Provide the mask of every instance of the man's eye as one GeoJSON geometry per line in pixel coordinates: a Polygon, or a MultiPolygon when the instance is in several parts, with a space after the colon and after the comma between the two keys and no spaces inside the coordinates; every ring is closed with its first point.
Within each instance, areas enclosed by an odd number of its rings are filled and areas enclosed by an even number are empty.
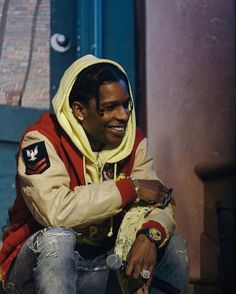
{"type": "Polygon", "coordinates": [[[113,105],[111,106],[107,106],[102,109],[104,111],[111,111],[115,109],[113,108],[117,107],[113,105]]]}
{"type": "Polygon", "coordinates": [[[100,109],[101,114],[102,113],[112,111],[114,110],[116,106],[112,105],[108,106],[106,106],[100,109]]]}
{"type": "Polygon", "coordinates": [[[122,104],[114,104],[105,106],[101,108],[99,112],[101,113],[114,111],[117,108],[121,106],[125,109],[129,111],[132,111],[133,105],[132,106],[132,102],[133,101],[129,100],[127,101],[122,104]]]}

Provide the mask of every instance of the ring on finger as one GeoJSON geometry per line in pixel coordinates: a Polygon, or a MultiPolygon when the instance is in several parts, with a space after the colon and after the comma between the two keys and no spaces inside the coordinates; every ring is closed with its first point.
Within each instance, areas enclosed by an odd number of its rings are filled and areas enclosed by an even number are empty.
{"type": "Polygon", "coordinates": [[[150,277],[150,271],[148,270],[143,269],[141,272],[141,277],[145,279],[149,279],[150,277]]]}

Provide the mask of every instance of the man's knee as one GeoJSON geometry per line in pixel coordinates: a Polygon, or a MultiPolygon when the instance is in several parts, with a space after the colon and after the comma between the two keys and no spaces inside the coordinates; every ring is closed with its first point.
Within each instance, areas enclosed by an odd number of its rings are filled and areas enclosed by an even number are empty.
{"type": "Polygon", "coordinates": [[[49,227],[51,228],[46,228],[41,230],[37,232],[32,236],[30,238],[28,242],[28,247],[35,252],[36,252],[40,253],[43,249],[46,250],[51,250],[55,252],[61,250],[66,247],[74,248],[76,240],[75,234],[73,230],[68,228],[56,227],[49,227]]]}
{"type": "MultiPolygon", "coordinates": [[[[159,261],[155,270],[154,275],[154,279],[163,281],[164,288],[175,288],[181,290],[181,293],[188,293],[188,258],[186,242],[181,236],[174,235],[169,241],[164,248],[159,250],[159,261]]],[[[151,293],[160,293],[156,291],[159,289],[157,281],[155,290],[155,282],[154,280],[151,293]]],[[[165,292],[169,293],[169,290],[165,292]]]]}
{"type": "Polygon", "coordinates": [[[185,239],[178,235],[174,235],[170,240],[168,245],[166,249],[167,249],[168,253],[167,251],[168,260],[176,269],[183,270],[187,270],[188,266],[188,260],[187,245],[185,239]]]}

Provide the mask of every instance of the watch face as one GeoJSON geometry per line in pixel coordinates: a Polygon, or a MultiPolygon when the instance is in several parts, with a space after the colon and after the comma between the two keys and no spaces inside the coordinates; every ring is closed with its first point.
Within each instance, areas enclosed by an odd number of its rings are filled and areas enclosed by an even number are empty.
{"type": "Polygon", "coordinates": [[[151,239],[155,242],[160,242],[162,238],[161,232],[157,229],[155,228],[150,228],[149,231],[149,235],[151,239]]]}

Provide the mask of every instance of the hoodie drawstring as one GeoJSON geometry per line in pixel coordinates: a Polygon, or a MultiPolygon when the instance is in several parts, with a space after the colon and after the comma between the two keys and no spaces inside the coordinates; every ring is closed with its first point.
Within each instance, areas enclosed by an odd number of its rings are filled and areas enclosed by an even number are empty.
{"type": "MultiPolygon", "coordinates": [[[[113,215],[111,218],[110,225],[110,229],[107,235],[108,237],[112,237],[113,235],[113,215]]],[[[117,175],[117,163],[115,163],[114,166],[114,174],[113,179],[115,182],[117,175]]]]}

